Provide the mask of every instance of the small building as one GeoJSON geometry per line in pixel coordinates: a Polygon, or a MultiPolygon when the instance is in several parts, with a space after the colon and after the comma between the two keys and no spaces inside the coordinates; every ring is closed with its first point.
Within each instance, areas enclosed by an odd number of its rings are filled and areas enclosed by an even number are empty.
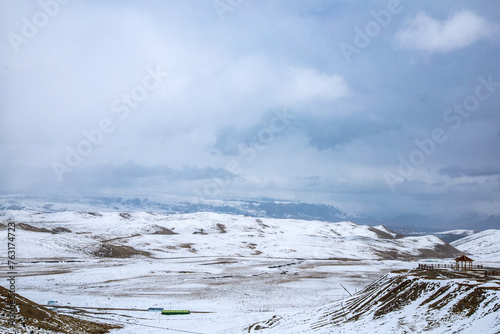
{"type": "Polygon", "coordinates": [[[473,262],[474,260],[468,257],[464,254],[463,255],[455,259],[456,263],[456,269],[459,270],[472,270],[473,266],[473,262]]]}
{"type": "Polygon", "coordinates": [[[178,315],[189,314],[191,313],[190,310],[163,310],[162,313],[164,315],[178,315]]]}
{"type": "Polygon", "coordinates": [[[163,310],[163,308],[149,308],[148,311],[151,312],[162,312],[163,310]]]}

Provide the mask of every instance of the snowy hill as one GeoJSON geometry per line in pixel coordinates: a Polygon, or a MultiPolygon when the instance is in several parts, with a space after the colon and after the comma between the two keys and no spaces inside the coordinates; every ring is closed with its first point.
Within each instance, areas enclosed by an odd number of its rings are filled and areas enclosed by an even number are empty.
{"type": "Polygon", "coordinates": [[[500,257],[500,230],[493,229],[477,233],[450,243],[458,249],[466,253],[470,254],[474,257],[485,261],[489,260],[493,261],[494,260],[499,261],[500,257]]]}
{"type": "Polygon", "coordinates": [[[423,332],[440,333],[500,333],[500,283],[499,279],[482,280],[475,277],[443,270],[429,272],[415,270],[405,273],[394,273],[388,274],[348,299],[322,307],[288,314],[275,314],[272,318],[250,325],[247,329],[249,333],[381,333],[419,333],[423,332]]]}
{"type": "Polygon", "coordinates": [[[259,256],[264,257],[338,259],[400,259],[452,257],[460,252],[435,236],[403,237],[381,226],[364,226],[345,221],[337,223],[283,219],[258,218],[211,213],[202,213],[165,215],[141,212],[131,213],[107,212],[68,212],[36,213],[19,210],[3,212],[4,229],[6,220],[17,221],[18,239],[22,239],[24,247],[17,252],[19,257],[32,258],[122,257],[141,256],[156,258],[166,258],[182,256],[259,256]]]}

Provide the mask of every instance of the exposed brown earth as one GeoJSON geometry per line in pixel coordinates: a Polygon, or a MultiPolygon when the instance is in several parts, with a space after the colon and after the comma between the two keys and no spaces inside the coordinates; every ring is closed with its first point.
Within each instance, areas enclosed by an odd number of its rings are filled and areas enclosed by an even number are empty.
{"type": "MultiPolygon", "coordinates": [[[[57,227],[50,229],[37,227],[26,223],[22,223],[16,222],[16,228],[21,229],[27,231],[36,232],[49,233],[53,234],[64,233],[71,233],[71,230],[68,229],[64,227],[57,227]]],[[[3,227],[5,227],[5,225],[1,224],[3,227]]]]}
{"type": "Polygon", "coordinates": [[[221,233],[227,233],[226,228],[226,226],[224,224],[218,223],[216,225],[218,229],[219,229],[221,233]]]}
{"type": "Polygon", "coordinates": [[[177,233],[167,228],[157,225],[153,225],[152,227],[154,228],[155,232],[151,234],[168,235],[176,235],[177,233]]]}
{"type": "Polygon", "coordinates": [[[121,246],[106,244],[102,244],[98,249],[93,252],[93,256],[94,255],[98,257],[109,258],[127,258],[138,255],[143,256],[147,256],[147,257],[151,256],[151,253],[145,251],[141,251],[129,246],[121,245],[121,246]]]}

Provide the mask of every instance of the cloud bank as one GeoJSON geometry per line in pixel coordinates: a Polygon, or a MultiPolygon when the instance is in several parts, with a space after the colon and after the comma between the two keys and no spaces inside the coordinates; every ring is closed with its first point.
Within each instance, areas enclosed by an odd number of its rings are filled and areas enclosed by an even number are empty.
{"type": "Polygon", "coordinates": [[[500,215],[500,181],[495,168],[500,166],[500,82],[498,25],[500,21],[500,2],[493,0],[474,2],[459,0],[432,2],[356,2],[337,0],[271,2],[267,1],[225,1],[232,8],[221,12],[209,1],[74,1],[50,0],[39,2],[1,1],[0,7],[0,193],[7,194],[145,194],[165,194],[192,198],[225,199],[271,198],[336,205],[343,210],[382,218],[405,214],[426,214],[449,219],[459,215],[500,215]],[[347,60],[341,45],[356,45],[357,51],[347,60]],[[388,185],[387,172],[405,176],[388,185]],[[19,36],[21,43],[12,42],[12,36],[19,36]],[[59,163],[59,174],[54,169],[54,163],[59,163]]]}

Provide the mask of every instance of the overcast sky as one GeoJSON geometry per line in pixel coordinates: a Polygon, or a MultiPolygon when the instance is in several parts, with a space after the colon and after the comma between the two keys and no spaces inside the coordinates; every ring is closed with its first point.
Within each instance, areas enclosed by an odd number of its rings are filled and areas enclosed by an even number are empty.
{"type": "Polygon", "coordinates": [[[4,194],[126,194],[146,196],[175,195],[201,199],[267,198],[333,204],[349,212],[386,217],[407,213],[434,215],[448,219],[471,213],[485,215],[500,214],[500,6],[498,1],[408,1],[288,0],[278,1],[248,0],[108,1],[50,0],[32,1],[0,0],[0,192],[4,194]]]}

